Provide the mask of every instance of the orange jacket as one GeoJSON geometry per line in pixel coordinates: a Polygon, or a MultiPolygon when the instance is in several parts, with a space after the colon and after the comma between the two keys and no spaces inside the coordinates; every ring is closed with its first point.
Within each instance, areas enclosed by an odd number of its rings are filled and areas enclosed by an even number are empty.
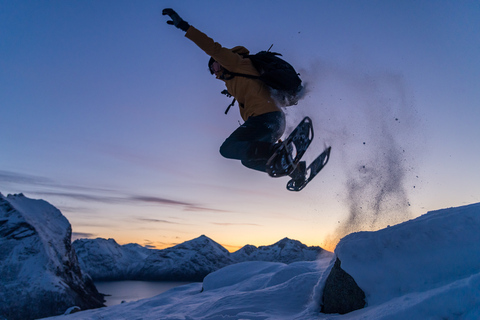
{"type": "MultiPolygon", "coordinates": [[[[238,101],[241,117],[245,122],[249,117],[282,110],[274,102],[271,96],[269,88],[261,81],[256,79],[251,79],[239,76],[236,76],[229,80],[222,80],[224,81],[228,91],[238,101]]],[[[239,54],[247,54],[250,52],[245,48],[240,46],[230,49],[225,48],[191,25],[186,33],[186,37],[191,40],[206,53],[218,62],[226,69],[232,72],[254,75],[258,76],[259,74],[248,58],[244,58],[239,54]]]]}

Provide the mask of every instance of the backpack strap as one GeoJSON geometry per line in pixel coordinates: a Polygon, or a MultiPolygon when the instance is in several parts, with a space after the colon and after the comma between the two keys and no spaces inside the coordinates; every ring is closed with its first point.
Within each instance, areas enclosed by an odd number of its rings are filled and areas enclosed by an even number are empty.
{"type": "MultiPolygon", "coordinates": [[[[232,101],[225,111],[225,114],[227,114],[232,106],[233,106],[236,101],[236,100],[234,97],[232,101]]],[[[223,94],[230,98],[231,97],[233,96],[226,90],[224,90],[220,93],[223,94]]]]}
{"type": "Polygon", "coordinates": [[[226,110],[225,109],[225,114],[227,114],[232,106],[235,104],[236,100],[234,97],[230,105],[229,104],[226,110]]]}

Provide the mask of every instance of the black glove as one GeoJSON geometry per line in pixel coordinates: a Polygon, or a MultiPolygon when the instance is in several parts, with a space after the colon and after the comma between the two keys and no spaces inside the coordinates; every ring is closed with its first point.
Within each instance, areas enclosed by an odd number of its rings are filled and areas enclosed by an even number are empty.
{"type": "Polygon", "coordinates": [[[169,15],[172,20],[167,21],[167,24],[173,25],[178,28],[186,32],[190,26],[187,22],[182,19],[173,9],[167,8],[168,9],[163,9],[162,14],[163,15],[169,15]]]}

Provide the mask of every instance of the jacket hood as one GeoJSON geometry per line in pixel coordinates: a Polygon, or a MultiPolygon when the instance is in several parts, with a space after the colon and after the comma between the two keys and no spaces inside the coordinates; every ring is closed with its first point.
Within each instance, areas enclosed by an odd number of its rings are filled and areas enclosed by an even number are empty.
{"type": "Polygon", "coordinates": [[[231,51],[238,54],[243,55],[247,55],[249,54],[249,50],[242,46],[237,46],[233,48],[232,47],[231,51]]]}

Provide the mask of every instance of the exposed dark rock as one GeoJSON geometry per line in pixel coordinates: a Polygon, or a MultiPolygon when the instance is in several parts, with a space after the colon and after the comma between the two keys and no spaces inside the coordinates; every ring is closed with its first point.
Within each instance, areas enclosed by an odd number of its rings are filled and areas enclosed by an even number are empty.
{"type": "Polygon", "coordinates": [[[326,281],[323,296],[322,307],[321,312],[326,313],[335,313],[344,314],[363,308],[365,305],[365,294],[352,277],[341,268],[341,261],[337,258],[333,267],[326,281]]]}

